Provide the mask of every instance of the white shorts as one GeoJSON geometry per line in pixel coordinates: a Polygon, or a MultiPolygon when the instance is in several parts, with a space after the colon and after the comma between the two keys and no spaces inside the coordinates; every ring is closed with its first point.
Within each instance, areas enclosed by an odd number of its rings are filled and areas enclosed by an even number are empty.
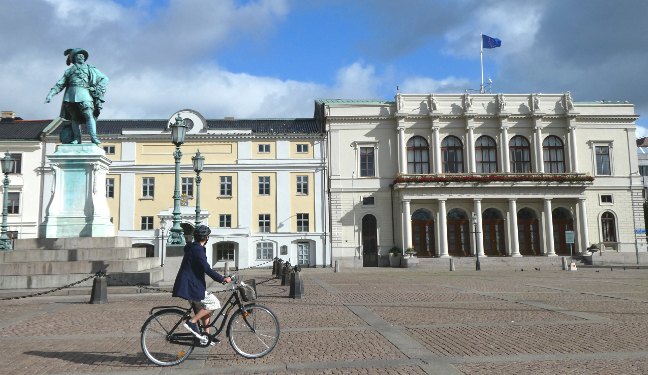
{"type": "Polygon", "coordinates": [[[217,297],[212,293],[208,291],[205,291],[205,298],[200,301],[192,301],[192,305],[196,308],[201,308],[213,311],[222,307],[217,297]]]}

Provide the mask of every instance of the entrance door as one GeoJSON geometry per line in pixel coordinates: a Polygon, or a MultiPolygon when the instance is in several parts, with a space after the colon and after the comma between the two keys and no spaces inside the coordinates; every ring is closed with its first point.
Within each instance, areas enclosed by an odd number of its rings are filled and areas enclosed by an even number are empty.
{"type": "Polygon", "coordinates": [[[573,220],[571,214],[567,209],[561,207],[556,209],[552,213],[554,242],[554,248],[557,255],[562,255],[567,256],[571,254],[571,245],[576,249],[576,244],[568,244],[566,241],[565,231],[573,231],[573,220]]]}
{"type": "Polygon", "coordinates": [[[497,210],[493,208],[488,208],[482,215],[483,244],[485,256],[506,256],[505,247],[504,221],[502,214],[497,210]]]}
{"type": "Polygon", "coordinates": [[[301,267],[309,267],[310,265],[310,244],[306,242],[300,242],[298,243],[297,244],[297,249],[298,265],[301,267]]]}
{"type": "Polygon", "coordinates": [[[517,213],[518,227],[519,251],[522,256],[536,256],[540,255],[539,228],[539,223],[534,212],[530,209],[524,208],[517,213]]]}
{"type": "Polygon", "coordinates": [[[431,257],[435,255],[435,247],[434,224],[432,215],[428,210],[422,209],[418,209],[412,215],[412,244],[416,252],[418,257],[431,257]]]}
{"type": "Polygon", "coordinates": [[[378,267],[378,262],[377,227],[377,221],[374,215],[369,214],[362,217],[362,236],[363,258],[363,267],[378,267]]]}
{"type": "Polygon", "coordinates": [[[469,235],[470,235],[468,218],[465,212],[460,209],[453,209],[447,213],[448,222],[447,226],[448,230],[447,234],[448,236],[448,252],[450,256],[464,257],[469,255],[469,235]]]}

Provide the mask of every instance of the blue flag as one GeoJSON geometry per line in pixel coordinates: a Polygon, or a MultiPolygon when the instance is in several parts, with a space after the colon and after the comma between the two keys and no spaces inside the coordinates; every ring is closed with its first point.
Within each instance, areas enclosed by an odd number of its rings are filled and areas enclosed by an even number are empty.
{"type": "Polygon", "coordinates": [[[493,48],[500,47],[501,45],[501,40],[497,38],[493,38],[489,36],[485,35],[482,34],[482,44],[483,48],[493,48]]]}

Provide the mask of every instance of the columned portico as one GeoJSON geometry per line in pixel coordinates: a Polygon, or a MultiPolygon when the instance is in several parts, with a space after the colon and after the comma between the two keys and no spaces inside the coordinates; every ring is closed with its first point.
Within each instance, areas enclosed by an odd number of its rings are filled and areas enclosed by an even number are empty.
{"type": "Polygon", "coordinates": [[[586,207],[585,203],[586,199],[584,197],[578,199],[578,216],[579,232],[578,230],[579,238],[579,249],[582,255],[590,255],[588,248],[588,228],[586,207]]]}
{"type": "Polygon", "coordinates": [[[510,164],[509,147],[508,124],[508,118],[509,117],[505,116],[500,117],[501,129],[501,135],[500,139],[502,160],[502,166],[501,170],[506,173],[510,173],[510,164]]]}
{"type": "Polygon", "coordinates": [[[411,206],[409,200],[403,200],[403,224],[404,228],[403,229],[404,237],[403,250],[414,247],[412,245],[412,234],[411,211],[411,206]]]}
{"type": "Polygon", "coordinates": [[[438,199],[439,230],[439,256],[443,258],[449,257],[448,250],[447,227],[446,199],[438,199]]]}
{"type": "Polygon", "coordinates": [[[480,257],[484,257],[483,238],[483,229],[482,218],[481,199],[474,199],[474,211],[476,214],[476,227],[477,225],[476,232],[476,236],[477,240],[476,245],[476,250],[480,257]]]}
{"type": "Polygon", "coordinates": [[[568,117],[569,127],[569,141],[570,163],[570,171],[573,173],[578,173],[578,165],[576,132],[576,128],[573,124],[575,121],[575,117],[568,117]]]}
{"type": "Polygon", "coordinates": [[[407,159],[406,152],[405,133],[404,135],[405,128],[399,122],[398,133],[398,142],[399,150],[398,154],[399,158],[399,174],[403,174],[407,173],[407,159]]]}
{"type": "Polygon", "coordinates": [[[438,173],[443,173],[442,169],[441,156],[441,147],[439,131],[440,127],[434,122],[439,120],[433,117],[431,120],[432,121],[433,141],[433,173],[440,174],[438,173]]]}
{"type": "Polygon", "coordinates": [[[547,249],[546,256],[556,256],[554,248],[553,226],[552,209],[552,202],[550,198],[544,199],[544,204],[543,219],[545,227],[544,234],[545,232],[545,248],[547,249]]]}
{"type": "Polygon", "coordinates": [[[543,151],[543,147],[542,145],[543,141],[542,132],[542,118],[539,116],[533,116],[533,128],[535,132],[535,152],[536,170],[540,173],[544,173],[543,151]]]}
{"type": "Polygon", "coordinates": [[[517,214],[517,210],[516,199],[509,199],[509,221],[510,235],[509,237],[511,242],[509,245],[512,257],[520,257],[521,255],[519,252],[518,229],[517,214]]]}
{"type": "Polygon", "coordinates": [[[466,117],[467,131],[466,155],[468,159],[469,173],[476,173],[475,147],[474,130],[475,125],[474,124],[474,117],[466,117]]]}

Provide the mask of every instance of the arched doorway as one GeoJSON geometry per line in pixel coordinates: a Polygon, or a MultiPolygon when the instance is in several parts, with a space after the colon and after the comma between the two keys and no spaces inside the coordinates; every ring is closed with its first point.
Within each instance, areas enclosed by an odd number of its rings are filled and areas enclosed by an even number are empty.
{"type": "Polygon", "coordinates": [[[483,243],[485,256],[506,256],[505,245],[504,220],[502,214],[497,209],[489,208],[483,212],[482,217],[483,243]]]}
{"type": "Polygon", "coordinates": [[[423,257],[431,257],[435,255],[435,246],[434,223],[433,216],[431,212],[425,209],[417,209],[412,215],[411,221],[412,229],[412,244],[418,256],[423,257]]]}
{"type": "Polygon", "coordinates": [[[528,256],[536,256],[540,255],[539,226],[538,220],[534,211],[528,208],[523,208],[517,213],[518,229],[519,251],[521,255],[528,256]]]}
{"type": "Polygon", "coordinates": [[[616,219],[613,213],[609,211],[605,211],[601,216],[601,228],[602,240],[606,248],[618,249],[617,248],[616,219]]]}
{"type": "Polygon", "coordinates": [[[193,225],[188,223],[182,222],[183,223],[180,223],[181,228],[182,228],[186,243],[189,243],[193,241],[193,235],[194,227],[193,225]]]}
{"type": "Polygon", "coordinates": [[[448,212],[447,217],[448,252],[450,256],[470,256],[469,247],[469,238],[470,234],[469,229],[469,220],[464,210],[460,209],[453,209],[448,212]]]}
{"type": "Polygon", "coordinates": [[[367,214],[362,219],[362,238],[363,260],[363,267],[378,267],[378,256],[377,252],[378,248],[377,243],[377,221],[375,215],[367,214]]]}
{"type": "Polygon", "coordinates": [[[571,250],[570,246],[572,246],[576,249],[576,244],[568,244],[566,241],[565,231],[573,231],[573,219],[571,213],[567,209],[560,207],[552,211],[553,234],[554,238],[554,248],[557,255],[571,255],[571,250]]]}

